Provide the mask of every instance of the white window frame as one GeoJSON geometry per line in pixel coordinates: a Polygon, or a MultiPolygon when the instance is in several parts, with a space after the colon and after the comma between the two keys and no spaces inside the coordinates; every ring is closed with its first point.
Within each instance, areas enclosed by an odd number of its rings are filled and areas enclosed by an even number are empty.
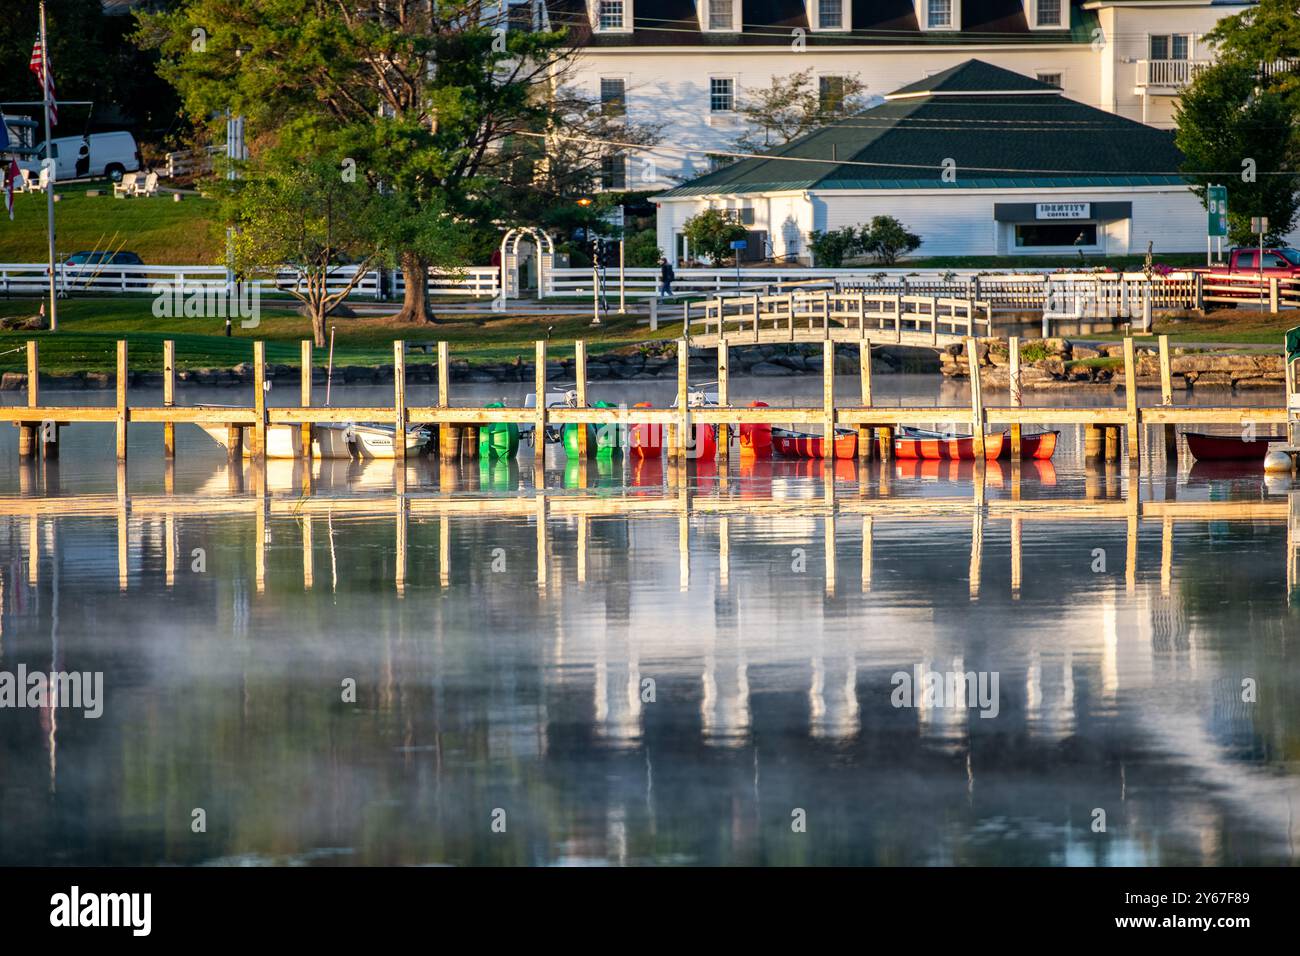
{"type": "Polygon", "coordinates": [[[1067,75],[1067,71],[1060,67],[1049,67],[1049,68],[1034,69],[1034,78],[1042,82],[1048,82],[1041,78],[1045,75],[1055,75],[1060,77],[1059,88],[1064,91],[1067,75]]]}
{"type": "Polygon", "coordinates": [[[594,33],[603,34],[620,34],[633,32],[633,0],[589,0],[589,14],[591,26],[594,33]],[[605,27],[601,25],[601,7],[604,2],[614,2],[621,3],[623,10],[622,27],[605,27]]]}
{"type": "Polygon", "coordinates": [[[924,32],[957,32],[961,30],[962,18],[961,0],[949,0],[951,7],[951,21],[948,25],[932,26],[929,20],[929,0],[914,0],[914,8],[920,30],[924,32]]]}
{"type": "Polygon", "coordinates": [[[742,32],[742,16],[743,0],[731,0],[732,13],[730,26],[725,27],[715,27],[711,25],[709,8],[710,0],[697,0],[697,10],[700,29],[702,32],[717,33],[742,32]]]}
{"type": "Polygon", "coordinates": [[[1167,62],[1182,59],[1189,61],[1195,59],[1197,34],[1179,31],[1168,33],[1147,33],[1146,51],[1148,60],[1158,60],[1167,62]],[[1163,37],[1168,41],[1167,55],[1161,59],[1156,57],[1151,53],[1152,40],[1158,37],[1163,37]],[[1174,40],[1181,37],[1185,39],[1187,44],[1187,55],[1183,58],[1173,57],[1174,40]]]}
{"type": "Polygon", "coordinates": [[[1071,23],[1071,9],[1070,0],[1059,0],[1061,16],[1059,23],[1039,23],[1039,0],[1024,0],[1027,21],[1031,30],[1061,31],[1070,29],[1071,23]]]}
{"type": "MultiPolygon", "coordinates": [[[[821,109],[821,83],[823,79],[837,79],[846,84],[852,74],[830,71],[818,72],[814,78],[817,84],[818,104],[819,113],[821,109]]],[[[846,98],[842,90],[841,97],[841,103],[846,98]]]]}
{"type": "Polygon", "coordinates": [[[603,73],[597,76],[597,102],[603,116],[604,114],[603,83],[607,80],[618,80],[623,82],[623,113],[609,118],[626,118],[630,110],[629,97],[630,76],[626,74],[619,74],[603,73]]]}
{"type": "Polygon", "coordinates": [[[599,178],[599,192],[628,192],[629,172],[628,153],[620,151],[602,154],[599,178]],[[618,158],[622,160],[622,176],[623,184],[619,186],[611,186],[606,183],[605,170],[605,160],[618,158]]]}
{"type": "Polygon", "coordinates": [[[806,11],[811,28],[815,32],[828,31],[833,32],[837,31],[842,32],[851,30],[851,22],[845,24],[845,20],[851,20],[852,12],[852,0],[841,0],[841,14],[840,21],[835,23],[823,23],[821,17],[820,0],[806,0],[806,11]]]}
{"type": "Polygon", "coordinates": [[[714,116],[720,115],[730,116],[735,114],[738,95],[738,84],[735,75],[711,74],[707,79],[708,114],[714,116]],[[714,110],[713,105],[713,82],[722,80],[729,81],[731,85],[731,107],[726,110],[714,110]]]}

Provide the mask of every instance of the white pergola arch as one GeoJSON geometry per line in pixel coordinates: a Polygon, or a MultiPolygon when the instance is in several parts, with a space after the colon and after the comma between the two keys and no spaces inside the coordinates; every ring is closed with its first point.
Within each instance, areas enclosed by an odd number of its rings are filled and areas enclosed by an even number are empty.
{"type": "Polygon", "coordinates": [[[531,239],[537,248],[538,271],[538,297],[546,297],[546,281],[554,260],[555,246],[553,239],[546,230],[531,226],[517,226],[509,229],[503,236],[500,247],[500,267],[498,308],[503,309],[508,298],[517,298],[519,293],[517,283],[512,283],[511,278],[517,275],[517,262],[519,243],[525,239],[531,239]]]}

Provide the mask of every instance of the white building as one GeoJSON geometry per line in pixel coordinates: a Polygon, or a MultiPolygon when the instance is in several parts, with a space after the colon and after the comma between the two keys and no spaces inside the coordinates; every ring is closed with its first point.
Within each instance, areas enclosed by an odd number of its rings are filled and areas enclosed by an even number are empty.
{"type": "Polygon", "coordinates": [[[743,131],[735,106],[755,90],[769,88],[773,79],[811,68],[821,88],[832,96],[839,77],[856,76],[871,94],[881,95],[974,58],[1060,87],[1069,99],[1139,122],[1170,129],[1175,97],[1211,56],[1203,37],[1219,20],[1248,8],[1251,0],[550,0],[531,3],[536,20],[570,28],[584,51],[568,82],[626,112],[629,121],[663,125],[661,143],[690,152],[639,154],[609,160],[608,188],[663,189],[711,171],[707,152],[727,149],[743,131]]]}
{"type": "Polygon", "coordinates": [[[727,209],[750,229],[747,257],[808,261],[811,234],[869,223],[874,216],[891,215],[923,239],[918,256],[1005,255],[1122,255],[1146,252],[1194,252],[1206,249],[1207,213],[1179,172],[1183,159],[1170,133],[1067,98],[1057,86],[976,60],[972,60],[887,94],[882,104],[816,130],[759,158],[747,159],[652,197],[658,205],[658,245],[678,263],[690,258],[683,233],[684,222],[706,208],[727,209]]]}

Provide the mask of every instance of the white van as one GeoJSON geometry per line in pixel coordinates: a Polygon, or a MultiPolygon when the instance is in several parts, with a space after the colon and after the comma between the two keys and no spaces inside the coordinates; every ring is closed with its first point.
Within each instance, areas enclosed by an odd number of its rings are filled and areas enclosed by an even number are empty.
{"type": "MultiPolygon", "coordinates": [[[[84,137],[65,137],[52,139],[52,157],[56,160],[55,179],[61,181],[83,178],[107,178],[117,183],[125,173],[139,171],[142,165],[140,153],[132,134],[127,131],[90,134],[84,137]]],[[[38,145],[35,155],[19,161],[19,166],[31,174],[38,175],[46,156],[46,142],[38,145]]]]}

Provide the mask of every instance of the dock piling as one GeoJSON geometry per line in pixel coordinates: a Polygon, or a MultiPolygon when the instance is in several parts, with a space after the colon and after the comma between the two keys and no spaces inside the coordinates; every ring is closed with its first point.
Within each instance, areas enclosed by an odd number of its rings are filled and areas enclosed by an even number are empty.
{"type": "MultiPolygon", "coordinates": [[[[300,344],[300,407],[305,408],[311,407],[313,402],[312,377],[312,362],[313,342],[309,340],[302,340],[300,344]]],[[[301,425],[300,434],[300,440],[303,457],[310,463],[312,455],[312,423],[305,422],[301,425]]]]}
{"type": "MultiPolygon", "coordinates": [[[[588,407],[587,392],[587,357],[585,340],[579,339],[574,342],[575,354],[574,362],[575,378],[576,405],[579,409],[588,407]]],[[[575,425],[575,432],[578,457],[580,461],[585,461],[592,450],[589,446],[588,435],[588,426],[584,424],[575,425]]]]}
{"type": "Polygon", "coordinates": [[[253,342],[254,354],[254,379],[255,419],[253,431],[253,447],[250,454],[262,460],[266,454],[267,419],[266,408],[266,374],[265,343],[262,339],[253,342]]]}
{"type": "MultiPolygon", "coordinates": [[[[717,350],[718,405],[725,408],[730,406],[729,383],[729,348],[725,335],[720,334],[717,350]]],[[[727,462],[729,455],[730,433],[730,426],[723,423],[718,425],[718,432],[716,446],[716,459],[721,462],[727,462]]]]}
{"type": "Polygon", "coordinates": [[[681,339],[678,344],[678,369],[677,380],[678,422],[675,428],[676,435],[670,435],[670,457],[685,459],[689,448],[693,448],[690,432],[689,393],[689,344],[687,339],[681,339]]]}
{"type": "Polygon", "coordinates": [[[118,340],[116,354],[116,412],[115,416],[116,432],[116,457],[119,462],[124,462],[127,458],[127,435],[128,413],[127,399],[128,377],[128,343],[124,340],[118,340]]]}
{"type": "MultiPolygon", "coordinates": [[[[165,340],[163,344],[163,404],[167,407],[174,407],[175,373],[175,340],[165,340]]],[[[164,424],[164,453],[166,458],[173,458],[175,454],[175,423],[167,420],[164,424]]]]}
{"type": "Polygon", "coordinates": [[[977,463],[985,461],[985,415],[982,394],[982,385],[978,357],[978,346],[975,337],[969,337],[966,341],[971,388],[972,416],[971,420],[974,450],[977,463]]]}
{"type": "Polygon", "coordinates": [[[39,343],[34,340],[30,340],[26,343],[27,371],[27,383],[28,407],[39,407],[39,343]]]}
{"type": "Polygon", "coordinates": [[[830,468],[834,466],[835,424],[836,414],[834,396],[834,383],[835,361],[834,343],[827,339],[823,344],[823,406],[822,411],[823,447],[823,464],[830,468]]]}
{"type": "Polygon", "coordinates": [[[405,341],[396,339],[393,343],[394,365],[393,383],[394,391],[394,430],[393,448],[396,467],[402,468],[406,460],[406,429],[407,415],[405,389],[406,379],[406,367],[405,360],[406,354],[405,341]]]}
{"type": "Polygon", "coordinates": [[[1124,357],[1126,404],[1126,424],[1128,431],[1127,451],[1130,461],[1137,461],[1139,457],[1139,436],[1140,430],[1137,397],[1137,374],[1135,356],[1134,341],[1131,335],[1124,338],[1124,357]]]}
{"type": "Polygon", "coordinates": [[[534,479],[535,487],[540,490],[544,487],[544,474],[547,412],[546,408],[547,356],[547,346],[545,340],[536,340],[535,345],[535,389],[536,401],[534,427],[534,479]]]}
{"type": "MultiPolygon", "coordinates": [[[[450,385],[449,344],[445,341],[438,341],[437,349],[438,407],[444,409],[450,407],[450,385]]],[[[445,421],[438,424],[439,440],[439,458],[444,462],[450,459],[453,447],[452,426],[445,421]]],[[[539,408],[545,404],[544,391],[539,391],[537,398],[539,408]]]]}
{"type": "MultiPolygon", "coordinates": [[[[1159,349],[1159,360],[1162,398],[1162,406],[1172,406],[1172,386],[1171,363],[1168,336],[1163,334],[1158,337],[1159,349]]],[[[1172,424],[1166,424],[1162,426],[1166,459],[1170,461],[1177,461],[1177,447],[1176,426],[1172,424]]]]}
{"type": "MultiPolygon", "coordinates": [[[[1020,361],[1020,340],[1018,336],[1011,336],[1008,341],[1009,363],[1009,399],[1012,406],[1018,408],[1022,406],[1022,395],[1020,361]]],[[[1019,463],[1021,459],[1022,443],[1022,427],[1020,423],[1011,423],[1010,428],[1011,450],[1011,459],[1013,463],[1019,463]]]]}
{"type": "MultiPolygon", "coordinates": [[[[863,338],[859,343],[860,381],[861,403],[865,409],[872,407],[872,347],[869,339],[863,338]]],[[[858,425],[858,452],[860,460],[869,461],[872,457],[872,440],[873,436],[871,427],[866,425],[858,425]]],[[[862,322],[863,295],[860,290],[857,295],[860,317],[862,322]]]]}

